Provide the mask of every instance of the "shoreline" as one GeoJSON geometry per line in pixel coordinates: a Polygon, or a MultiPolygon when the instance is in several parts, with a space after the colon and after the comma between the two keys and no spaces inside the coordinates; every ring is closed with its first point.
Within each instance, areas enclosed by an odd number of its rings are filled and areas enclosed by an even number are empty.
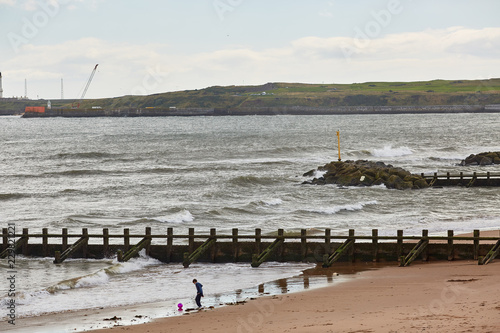
{"type": "MultiPolygon", "coordinates": [[[[110,329],[125,328],[133,333],[143,331],[138,328],[147,325],[153,325],[152,333],[157,332],[156,327],[174,320],[175,324],[182,325],[187,314],[194,320],[200,316],[204,317],[210,313],[226,313],[225,308],[242,307],[254,309],[263,302],[269,306],[269,299],[274,303],[279,299],[279,303],[287,301],[290,296],[295,301],[305,302],[305,306],[310,307],[311,300],[315,300],[319,289],[329,293],[338,293],[340,286],[345,286],[351,290],[355,289],[354,285],[360,285],[364,288],[386,274],[409,278],[412,284],[418,285],[418,281],[413,273],[407,273],[415,268],[427,270],[439,266],[446,266],[454,270],[469,267],[465,271],[461,270],[461,274],[468,274],[468,270],[479,270],[477,261],[460,260],[458,261],[443,261],[423,262],[417,261],[409,267],[398,267],[395,262],[379,263],[368,262],[344,263],[338,263],[327,269],[318,266],[304,270],[301,275],[273,281],[263,284],[253,291],[244,290],[237,291],[230,295],[211,295],[204,299],[207,308],[199,312],[186,311],[179,313],[173,301],[167,301],[152,303],[146,303],[106,308],[98,308],[47,314],[39,316],[19,318],[16,328],[6,330],[14,332],[105,332],[110,329]],[[121,318],[121,320],[105,320],[113,318],[121,318]],[[230,300],[221,304],[221,299],[230,300]],[[299,294],[305,294],[298,299],[299,294]]],[[[497,276],[500,272],[500,264],[498,258],[483,269],[490,275],[497,276]]],[[[188,290],[188,295],[183,302],[186,310],[193,306],[194,302],[188,290]]],[[[482,231],[482,236],[496,237],[500,235],[500,230],[482,231]]],[[[352,301],[353,294],[345,295],[347,301],[352,301]]],[[[500,282],[491,281],[496,285],[500,292],[500,282]]],[[[435,277],[446,276],[449,272],[441,273],[435,277]]],[[[473,236],[469,233],[458,236],[473,236]]],[[[367,291],[362,291],[359,297],[364,295],[367,291]]],[[[244,313],[236,312],[241,318],[244,313]]],[[[500,301],[497,305],[500,315],[500,301]]],[[[287,312],[301,312],[295,309],[287,312]]],[[[398,299],[393,299],[390,303],[395,303],[398,299]]],[[[214,317],[227,316],[223,314],[214,317]]],[[[371,285],[376,288],[381,286],[371,285]]],[[[190,325],[185,328],[190,330],[190,325]]]]}
{"type": "Polygon", "coordinates": [[[141,325],[91,331],[96,333],[117,332],[126,331],[130,333],[143,332],[158,333],[174,331],[179,332],[196,332],[202,330],[206,332],[344,332],[456,332],[460,331],[487,332],[498,332],[500,328],[500,283],[498,279],[500,264],[498,260],[482,267],[473,261],[418,263],[408,267],[387,267],[376,270],[362,272],[359,277],[344,283],[308,291],[285,295],[260,298],[237,306],[229,306],[209,311],[205,310],[189,315],[159,319],[149,323],[141,325]]]}
{"type": "MultiPolygon", "coordinates": [[[[117,307],[96,308],[44,314],[36,316],[23,317],[16,319],[16,327],[6,327],[6,332],[32,333],[37,332],[41,333],[64,332],[93,332],[99,329],[109,329],[116,326],[123,327],[129,327],[162,319],[182,316],[193,311],[195,306],[194,299],[189,291],[184,299],[115,306],[117,307]],[[179,312],[177,308],[177,301],[184,303],[184,312],[179,312]],[[115,318],[118,320],[109,320],[115,318]]],[[[369,270],[375,270],[385,267],[387,263],[343,263],[332,268],[324,269],[319,266],[306,269],[299,275],[266,282],[254,287],[223,294],[208,294],[201,302],[206,305],[206,309],[218,309],[230,306],[243,304],[251,300],[281,295],[292,294],[323,288],[331,285],[345,283],[357,278],[360,273],[369,270]]]]}

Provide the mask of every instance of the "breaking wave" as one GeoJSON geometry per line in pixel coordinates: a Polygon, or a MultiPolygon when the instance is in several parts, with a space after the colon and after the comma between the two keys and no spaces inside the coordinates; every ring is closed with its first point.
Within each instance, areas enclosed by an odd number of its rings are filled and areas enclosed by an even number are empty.
{"type": "Polygon", "coordinates": [[[309,212],[328,215],[333,215],[343,211],[357,211],[362,210],[365,206],[370,205],[375,205],[379,203],[376,201],[369,201],[367,202],[362,202],[354,204],[352,204],[340,205],[326,208],[310,209],[305,211],[309,212]]]}
{"type": "Polygon", "coordinates": [[[184,210],[164,216],[160,217],[155,217],[154,220],[165,223],[174,223],[179,224],[185,222],[190,222],[194,221],[194,216],[187,210],[184,210]]]}
{"type": "Polygon", "coordinates": [[[409,155],[413,154],[412,150],[410,148],[406,147],[402,147],[394,148],[390,145],[387,145],[380,149],[372,149],[371,154],[375,157],[395,157],[409,155]]]}

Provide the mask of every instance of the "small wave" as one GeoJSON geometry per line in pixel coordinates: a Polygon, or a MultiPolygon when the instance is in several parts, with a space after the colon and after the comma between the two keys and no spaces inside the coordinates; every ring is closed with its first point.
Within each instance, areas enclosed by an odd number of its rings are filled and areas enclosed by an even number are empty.
{"type": "Polygon", "coordinates": [[[158,174],[166,174],[175,173],[179,171],[177,168],[161,167],[157,167],[159,168],[146,169],[142,169],[137,171],[137,173],[141,173],[158,174]]]}
{"type": "Polygon", "coordinates": [[[362,210],[365,206],[370,205],[375,205],[379,203],[376,201],[370,201],[368,202],[362,202],[354,204],[349,204],[331,207],[329,208],[322,208],[306,210],[308,212],[323,214],[328,215],[333,215],[338,213],[342,211],[357,211],[362,210]]]}
{"type": "Polygon", "coordinates": [[[4,201],[11,200],[19,199],[27,197],[29,197],[29,195],[21,193],[2,193],[4,194],[0,194],[0,201],[4,201]]]}
{"type": "Polygon", "coordinates": [[[76,176],[95,175],[103,175],[117,173],[121,173],[121,171],[110,171],[102,170],[96,169],[98,170],[86,169],[81,169],[77,170],[70,170],[58,172],[53,172],[45,173],[42,175],[47,176],[76,176]]]}
{"type": "Polygon", "coordinates": [[[437,157],[432,156],[428,159],[432,161],[438,161],[436,162],[443,161],[459,161],[463,159],[463,158],[456,156],[455,157],[451,156],[445,157],[447,156],[437,157]]]}
{"type": "Polygon", "coordinates": [[[373,149],[371,152],[372,155],[376,157],[395,157],[409,155],[413,154],[413,153],[410,148],[406,147],[402,147],[394,148],[390,145],[386,145],[381,149],[373,149]]]}
{"type": "Polygon", "coordinates": [[[252,215],[259,214],[258,210],[254,208],[263,204],[255,202],[250,204],[243,207],[222,207],[217,209],[213,209],[207,212],[210,215],[218,217],[221,216],[235,216],[252,215]]]}
{"type": "Polygon", "coordinates": [[[252,185],[267,185],[275,183],[278,180],[271,178],[267,177],[247,176],[240,176],[234,178],[230,180],[230,183],[237,185],[245,186],[252,185]]]}
{"type": "Polygon", "coordinates": [[[144,249],[139,252],[139,257],[133,258],[128,262],[120,263],[115,261],[113,266],[101,269],[94,273],[79,277],[62,281],[43,290],[51,294],[64,290],[82,288],[88,288],[103,285],[109,282],[110,277],[114,275],[128,273],[140,270],[148,266],[162,264],[158,260],[145,255],[145,251],[144,249]]]}
{"type": "Polygon", "coordinates": [[[177,223],[177,224],[185,222],[190,222],[194,221],[194,216],[187,210],[182,210],[182,211],[165,216],[159,217],[155,217],[154,220],[165,223],[177,223]]]}
{"type": "MultiPolygon", "coordinates": [[[[91,288],[106,285],[114,275],[125,274],[136,271],[139,271],[149,266],[160,265],[160,261],[145,255],[145,250],[143,249],[139,254],[139,256],[123,263],[118,263],[115,258],[113,265],[99,270],[94,273],[61,281],[49,287],[39,290],[16,293],[16,304],[23,305],[27,305],[39,302],[52,302],[51,297],[59,293],[74,289],[91,288]]],[[[6,304],[7,298],[5,298],[0,301],[1,304],[6,304]]],[[[33,314],[30,310],[27,314],[33,314]]],[[[39,313],[38,310],[33,313],[39,313]]]]}
{"type": "Polygon", "coordinates": [[[53,155],[49,158],[56,159],[97,159],[110,158],[122,155],[99,152],[83,152],[81,153],[61,153],[53,155]]]}

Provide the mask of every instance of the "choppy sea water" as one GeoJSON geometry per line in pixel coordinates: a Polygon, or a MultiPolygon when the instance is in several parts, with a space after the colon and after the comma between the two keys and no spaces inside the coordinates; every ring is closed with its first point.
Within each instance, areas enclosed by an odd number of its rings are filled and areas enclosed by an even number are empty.
{"type": "MultiPolygon", "coordinates": [[[[451,228],[457,233],[500,228],[500,188],[448,188],[413,191],[388,190],[382,186],[358,188],[302,185],[304,172],[338,159],[336,130],[340,130],[342,159],[382,161],[415,173],[452,172],[500,172],[500,166],[476,167],[458,167],[458,163],[470,154],[488,151],[500,151],[500,114],[441,114],[433,115],[276,116],[164,118],[24,119],[16,117],[0,117],[0,220],[4,227],[13,222],[18,231],[27,227],[33,232],[45,227],[51,232],[58,232],[64,227],[77,234],[84,227],[96,233],[107,227],[112,232],[121,232],[128,227],[132,233],[143,233],[146,226],[151,227],[154,233],[166,233],[167,227],[173,227],[175,233],[185,233],[190,226],[203,233],[215,227],[218,233],[230,233],[232,228],[240,228],[240,234],[251,233],[258,227],[265,233],[281,228],[291,232],[304,228],[315,231],[331,228],[333,234],[346,234],[348,229],[355,229],[357,234],[370,234],[372,228],[378,228],[381,235],[395,235],[397,228],[416,236],[425,228],[432,234],[443,234],[451,228]]],[[[298,274],[310,264],[270,264],[262,269],[252,270],[247,264],[203,265],[185,270],[178,265],[166,265],[144,256],[122,266],[112,260],[71,260],[55,267],[49,259],[19,258],[19,316],[29,316],[71,309],[111,306],[183,299],[192,291],[191,276],[196,275],[219,294],[298,274]],[[145,296],[151,281],[163,281],[153,299],[145,296]],[[119,290],[138,291],[125,294],[119,290]]]]}

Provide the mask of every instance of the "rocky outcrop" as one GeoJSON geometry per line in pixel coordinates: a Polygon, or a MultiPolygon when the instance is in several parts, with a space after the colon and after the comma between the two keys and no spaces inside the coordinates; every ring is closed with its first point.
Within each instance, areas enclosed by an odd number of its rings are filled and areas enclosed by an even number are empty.
{"type": "Polygon", "coordinates": [[[484,153],[476,154],[478,155],[472,154],[465,159],[461,161],[460,166],[464,166],[479,165],[481,166],[485,165],[500,164],[500,152],[482,152],[484,153]]]}
{"type": "MultiPolygon", "coordinates": [[[[417,189],[430,187],[425,179],[419,175],[415,175],[401,168],[387,165],[382,162],[377,162],[362,160],[356,161],[332,162],[318,168],[318,171],[324,172],[323,176],[303,183],[316,185],[335,184],[342,186],[368,186],[384,184],[387,188],[402,189],[417,189]]],[[[311,170],[303,175],[313,177],[317,170],[311,170]]]]}

